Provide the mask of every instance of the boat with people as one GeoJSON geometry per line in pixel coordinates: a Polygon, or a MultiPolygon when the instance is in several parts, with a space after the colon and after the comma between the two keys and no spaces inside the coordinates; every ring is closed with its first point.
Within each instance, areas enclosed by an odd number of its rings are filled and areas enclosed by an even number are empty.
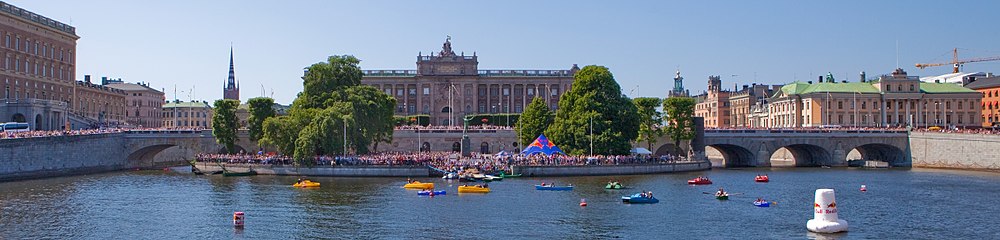
{"type": "Polygon", "coordinates": [[[705,185],[712,184],[712,181],[705,177],[703,177],[699,176],[699,177],[689,180],[687,182],[692,185],[705,185]]]}
{"type": "Polygon", "coordinates": [[[464,185],[458,187],[458,192],[461,193],[489,193],[490,191],[489,187],[486,185],[478,185],[470,186],[464,185]]]}
{"type": "Polygon", "coordinates": [[[446,191],[444,190],[437,191],[431,190],[422,190],[417,192],[417,195],[429,196],[438,195],[446,195],[446,191]]]}
{"type": "Polygon", "coordinates": [[[417,181],[409,180],[408,179],[408,183],[403,186],[404,188],[411,189],[433,189],[435,184],[431,183],[425,183],[417,181]]]}
{"type": "Polygon", "coordinates": [[[457,179],[459,178],[458,174],[450,172],[445,174],[442,177],[442,179],[457,179]]]}
{"type": "Polygon", "coordinates": [[[757,175],[755,178],[755,182],[769,182],[769,177],[766,175],[757,175]]]}
{"type": "Polygon", "coordinates": [[[763,199],[759,198],[753,202],[754,206],[761,207],[769,207],[771,203],[763,199]]]}
{"type": "Polygon", "coordinates": [[[728,192],[727,192],[722,188],[720,188],[714,195],[717,200],[728,200],[730,195],[728,192]]]}
{"type": "Polygon", "coordinates": [[[293,183],[293,187],[302,188],[312,188],[319,187],[322,185],[318,182],[314,182],[310,180],[306,179],[305,180],[299,179],[294,185],[293,183]]]}
{"type": "Polygon", "coordinates": [[[652,192],[648,191],[642,191],[644,192],[637,193],[630,196],[624,196],[621,198],[623,203],[636,204],[650,204],[657,203],[660,201],[654,197],[653,198],[652,192]]]}
{"type": "Polygon", "coordinates": [[[605,187],[605,189],[622,189],[626,188],[619,182],[615,181],[613,182],[609,182],[605,187]]]}
{"type": "Polygon", "coordinates": [[[559,191],[569,191],[573,190],[574,187],[572,185],[562,186],[556,186],[553,184],[542,183],[539,185],[535,185],[536,190],[540,190],[559,191]]]}

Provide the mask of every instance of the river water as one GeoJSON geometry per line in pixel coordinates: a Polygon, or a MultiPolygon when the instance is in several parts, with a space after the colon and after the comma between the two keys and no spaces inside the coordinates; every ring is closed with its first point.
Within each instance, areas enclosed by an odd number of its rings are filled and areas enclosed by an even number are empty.
{"type": "Polygon", "coordinates": [[[417,180],[434,182],[439,190],[449,191],[447,195],[431,197],[417,196],[415,191],[401,188],[406,179],[390,178],[310,178],[323,184],[320,189],[298,189],[290,187],[296,177],[270,176],[238,177],[205,176],[159,171],[137,171],[0,183],[0,239],[212,239],[235,238],[260,239],[302,238],[397,239],[403,238],[470,239],[591,239],[614,238],[637,239],[951,239],[1000,239],[1000,217],[996,208],[1000,200],[1000,174],[947,170],[782,169],[717,169],[711,171],[655,175],[508,179],[490,184],[493,192],[488,194],[456,194],[459,183],[430,178],[417,180]],[[850,223],[849,232],[837,234],[812,234],[805,229],[806,221],[812,218],[813,195],[816,188],[835,188],[840,217],[850,223]],[[622,204],[619,198],[641,190],[652,190],[661,203],[649,205],[622,204]],[[536,191],[532,186],[543,181],[576,185],[575,191],[561,192],[536,191]],[[235,230],[230,219],[235,211],[246,211],[246,228],[235,230]],[[729,201],[719,201],[702,192],[713,192],[722,186],[734,194],[729,201]],[[716,184],[705,186],[689,186],[684,181],[699,175],[709,176],[716,184]],[[623,190],[604,190],[603,185],[612,178],[634,188],[623,190]],[[769,208],[757,208],[751,204],[758,196],[777,203],[769,208]],[[771,175],[771,183],[755,183],[752,178],[759,173],[771,175]],[[862,183],[868,186],[868,192],[857,191],[862,183]],[[580,200],[585,198],[589,206],[579,207],[580,200]]]}

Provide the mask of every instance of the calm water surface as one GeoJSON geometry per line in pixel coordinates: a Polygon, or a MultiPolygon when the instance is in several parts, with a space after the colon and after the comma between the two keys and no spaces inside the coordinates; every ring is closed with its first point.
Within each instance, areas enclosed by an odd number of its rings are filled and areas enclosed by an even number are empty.
{"type": "Polygon", "coordinates": [[[487,194],[456,194],[459,183],[430,178],[418,180],[435,182],[438,190],[447,190],[449,195],[432,197],[417,196],[415,191],[401,188],[406,179],[390,178],[311,178],[324,186],[318,189],[297,189],[289,186],[297,178],[274,176],[236,177],[204,176],[158,171],[129,172],[0,183],[0,239],[207,239],[240,238],[254,239],[307,238],[393,239],[408,238],[483,239],[593,239],[597,238],[654,239],[676,238],[697,239],[1000,239],[1000,218],[995,207],[1000,203],[1000,174],[991,173],[933,170],[776,169],[720,169],[711,171],[662,175],[509,179],[489,184],[494,192],[487,194]],[[808,233],[804,225],[812,216],[813,195],[816,188],[836,188],[840,217],[850,223],[850,232],[828,235],[808,233]],[[619,198],[641,190],[653,191],[662,202],[652,205],[625,205],[619,198]],[[567,192],[535,191],[533,185],[543,181],[576,185],[576,190],[567,192]],[[702,192],[714,192],[719,186],[737,194],[728,201],[719,201],[702,192]],[[232,228],[231,217],[234,211],[246,211],[247,225],[241,230],[232,228]],[[688,186],[684,181],[699,175],[707,175],[716,183],[708,186],[688,186]],[[610,179],[620,180],[634,189],[606,190],[602,187],[610,179]],[[759,196],[778,203],[770,208],[757,208],[751,204],[759,196]],[[771,183],[753,183],[753,175],[763,172],[771,176],[771,183]],[[867,194],[857,191],[861,183],[869,187],[867,194]],[[590,206],[577,206],[581,199],[586,199],[590,206]]]}

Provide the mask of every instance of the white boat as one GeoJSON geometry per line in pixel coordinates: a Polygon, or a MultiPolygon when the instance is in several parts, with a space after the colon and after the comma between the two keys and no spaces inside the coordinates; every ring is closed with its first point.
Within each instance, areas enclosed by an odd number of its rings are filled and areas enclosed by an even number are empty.
{"type": "Polygon", "coordinates": [[[458,179],[458,175],[455,173],[448,173],[446,174],[441,178],[446,179],[458,179]]]}

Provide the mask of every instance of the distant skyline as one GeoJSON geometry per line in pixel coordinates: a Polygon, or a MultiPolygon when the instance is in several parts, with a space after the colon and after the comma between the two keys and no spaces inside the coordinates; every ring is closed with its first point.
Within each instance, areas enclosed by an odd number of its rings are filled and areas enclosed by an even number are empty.
{"type": "MultiPolygon", "coordinates": [[[[951,48],[959,48],[960,58],[1000,56],[1000,47],[995,43],[1000,33],[992,15],[1000,5],[998,1],[846,1],[824,2],[790,1],[714,1],[710,2],[670,1],[613,2],[599,1],[526,1],[492,2],[452,1],[297,1],[286,4],[270,1],[80,1],[58,0],[36,1],[7,0],[11,4],[76,27],[78,36],[76,80],[84,76],[120,78],[128,82],[148,82],[152,88],[165,90],[167,99],[176,99],[220,100],[228,73],[230,45],[234,48],[236,78],[240,81],[242,101],[262,95],[273,96],[278,103],[289,104],[302,89],[302,69],[331,55],[351,54],[362,60],[361,69],[415,69],[416,54],[438,52],[447,35],[451,35],[455,52],[479,55],[480,69],[568,69],[574,64],[608,66],[627,95],[665,97],[675,72],[679,68],[692,95],[703,92],[709,75],[721,75],[724,88],[753,83],[774,84],[813,80],[830,72],[839,80],[857,81],[861,70],[871,77],[891,72],[897,65],[913,75],[927,76],[951,73],[950,65],[919,70],[913,64],[951,61],[951,48]]],[[[1000,61],[965,64],[964,72],[1000,72],[1000,61]]]]}

